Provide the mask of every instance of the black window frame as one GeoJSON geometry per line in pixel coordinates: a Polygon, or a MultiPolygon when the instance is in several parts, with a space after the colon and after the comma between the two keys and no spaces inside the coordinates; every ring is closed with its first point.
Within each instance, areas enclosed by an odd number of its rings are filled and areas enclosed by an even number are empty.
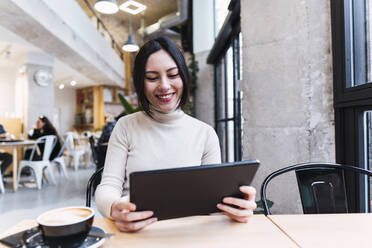
{"type": "MultiPolygon", "coordinates": [[[[336,162],[364,168],[363,133],[360,127],[362,113],[367,110],[372,110],[372,83],[368,82],[364,84],[353,86],[350,80],[358,81],[362,74],[366,75],[364,67],[360,73],[355,74],[354,68],[359,68],[363,67],[363,61],[367,56],[365,47],[359,45],[365,41],[366,30],[357,26],[366,23],[365,10],[359,6],[357,2],[352,0],[330,0],[331,6],[333,69],[334,102],[335,128],[336,162]],[[363,59],[355,62],[353,56],[349,54],[351,48],[358,57],[363,59]],[[350,22],[358,19],[358,23],[350,22]],[[360,42],[355,44],[354,39],[360,42]]],[[[370,205],[365,203],[364,192],[365,186],[360,176],[352,173],[346,173],[346,182],[349,208],[349,212],[369,212],[370,205]],[[364,208],[368,205],[368,209],[364,208]]]]}
{"type": "Polygon", "coordinates": [[[241,121],[242,117],[241,110],[241,94],[239,91],[238,82],[240,78],[240,55],[239,57],[240,48],[239,35],[241,30],[240,25],[240,0],[232,0],[228,6],[229,12],[210,52],[207,59],[207,64],[214,64],[215,97],[215,128],[220,141],[222,158],[223,161],[228,161],[230,158],[228,143],[228,122],[232,122],[234,129],[234,148],[233,161],[242,161],[242,146],[241,142],[242,138],[242,134],[241,121]],[[225,111],[227,107],[227,99],[226,95],[222,95],[226,93],[227,84],[226,73],[224,73],[225,78],[222,78],[222,71],[226,72],[226,57],[227,52],[230,47],[232,48],[233,72],[233,116],[227,116],[225,111]],[[223,106],[220,99],[224,99],[223,106]]]}

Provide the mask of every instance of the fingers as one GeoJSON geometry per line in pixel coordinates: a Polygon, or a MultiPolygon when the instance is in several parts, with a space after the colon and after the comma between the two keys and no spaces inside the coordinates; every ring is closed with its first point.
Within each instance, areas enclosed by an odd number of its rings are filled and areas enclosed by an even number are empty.
{"type": "Polygon", "coordinates": [[[256,209],[257,205],[255,202],[256,191],[254,187],[248,186],[240,186],[240,191],[244,193],[244,199],[237,198],[233,197],[226,197],[222,200],[224,204],[218,204],[217,207],[219,209],[223,212],[223,214],[227,216],[236,221],[245,223],[249,221],[249,220],[253,215],[253,210],[256,209]],[[235,206],[239,208],[236,208],[231,206],[225,205],[225,204],[227,204],[235,206]]]}
{"type": "Polygon", "coordinates": [[[134,222],[129,222],[115,221],[116,226],[118,227],[120,231],[129,232],[133,232],[138,231],[151,224],[157,221],[157,218],[151,218],[145,220],[134,222]]]}
{"type": "Polygon", "coordinates": [[[252,210],[256,209],[257,205],[254,201],[243,199],[231,197],[226,197],[223,199],[223,203],[229,204],[232,205],[239,207],[243,209],[248,209],[252,210]]]}
{"type": "Polygon", "coordinates": [[[254,201],[256,196],[256,189],[254,187],[250,186],[242,186],[238,189],[241,189],[239,190],[245,194],[245,199],[249,200],[250,201],[254,201]]]}
{"type": "Polygon", "coordinates": [[[227,214],[233,215],[237,217],[251,216],[253,214],[253,210],[251,209],[239,209],[229,206],[222,204],[218,204],[217,207],[224,212],[229,213],[227,214]]]}
{"type": "Polygon", "coordinates": [[[115,202],[115,207],[118,211],[122,212],[123,211],[135,211],[136,209],[136,205],[130,202],[122,200],[118,200],[120,201],[115,202]]]}
{"type": "Polygon", "coordinates": [[[253,210],[249,216],[236,216],[226,212],[222,212],[222,214],[227,216],[231,219],[238,222],[244,223],[248,223],[250,218],[253,216],[253,210]]]}
{"type": "Polygon", "coordinates": [[[153,214],[153,212],[151,211],[140,211],[138,212],[122,212],[118,214],[116,220],[124,222],[131,222],[138,221],[150,218],[153,214]]]}
{"type": "Polygon", "coordinates": [[[130,202],[126,199],[123,198],[114,202],[112,205],[111,212],[111,216],[114,220],[116,225],[120,231],[132,232],[140,230],[154,222],[157,221],[157,218],[149,218],[154,215],[152,211],[139,211],[135,212],[136,208],[136,205],[130,202]]]}

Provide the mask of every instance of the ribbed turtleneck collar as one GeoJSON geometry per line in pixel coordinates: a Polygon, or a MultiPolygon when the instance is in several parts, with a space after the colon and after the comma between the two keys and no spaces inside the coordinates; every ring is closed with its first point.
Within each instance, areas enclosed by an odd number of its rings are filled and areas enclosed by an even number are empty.
{"type": "Polygon", "coordinates": [[[150,109],[152,116],[153,119],[161,123],[171,123],[183,117],[184,116],[184,112],[180,109],[179,108],[171,112],[167,113],[159,112],[161,111],[157,110],[150,105],[150,109]]]}

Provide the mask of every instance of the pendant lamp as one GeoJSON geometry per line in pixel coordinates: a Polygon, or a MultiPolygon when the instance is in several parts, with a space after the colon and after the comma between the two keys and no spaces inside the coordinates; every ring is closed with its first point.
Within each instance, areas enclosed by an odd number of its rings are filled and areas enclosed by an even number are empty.
{"type": "Polygon", "coordinates": [[[127,52],[135,52],[139,50],[139,46],[136,43],[132,35],[132,26],[131,17],[130,15],[129,22],[129,33],[127,42],[123,45],[122,49],[127,52]]]}
{"type": "Polygon", "coordinates": [[[117,0],[96,0],[96,1],[94,6],[97,11],[104,14],[112,14],[116,13],[119,9],[118,5],[116,1],[117,0]]]}

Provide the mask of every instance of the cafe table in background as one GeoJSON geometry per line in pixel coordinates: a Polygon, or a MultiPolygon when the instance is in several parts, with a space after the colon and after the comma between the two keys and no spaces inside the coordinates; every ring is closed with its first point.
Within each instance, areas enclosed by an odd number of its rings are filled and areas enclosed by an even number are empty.
{"type": "Polygon", "coordinates": [[[37,142],[35,141],[29,140],[25,141],[21,140],[12,140],[8,141],[1,141],[0,144],[0,149],[8,148],[13,149],[13,164],[13,189],[16,193],[17,189],[17,180],[18,160],[18,152],[17,152],[19,148],[22,148],[34,145],[37,142]]]}
{"type": "Polygon", "coordinates": [[[372,214],[307,214],[305,215],[270,215],[267,217],[271,220],[292,239],[297,243],[299,247],[315,247],[319,248],[326,247],[335,247],[339,248],[348,247],[368,248],[372,247],[372,241],[371,237],[372,227],[372,214]]]}
{"type": "MultiPolygon", "coordinates": [[[[217,247],[226,248],[235,247],[239,248],[246,247],[284,247],[289,248],[298,246],[290,239],[266,217],[263,215],[254,215],[247,224],[233,222],[227,217],[220,215],[215,215],[211,216],[197,216],[167,220],[157,222],[136,233],[129,233],[119,232],[112,220],[108,219],[96,218],[93,225],[103,228],[107,233],[115,233],[115,236],[106,240],[102,247],[106,248],[125,247],[137,248],[148,247],[154,248],[161,247],[190,247],[194,248],[217,247]]],[[[4,233],[0,235],[0,238],[36,226],[35,220],[24,220],[4,233]]]]}

